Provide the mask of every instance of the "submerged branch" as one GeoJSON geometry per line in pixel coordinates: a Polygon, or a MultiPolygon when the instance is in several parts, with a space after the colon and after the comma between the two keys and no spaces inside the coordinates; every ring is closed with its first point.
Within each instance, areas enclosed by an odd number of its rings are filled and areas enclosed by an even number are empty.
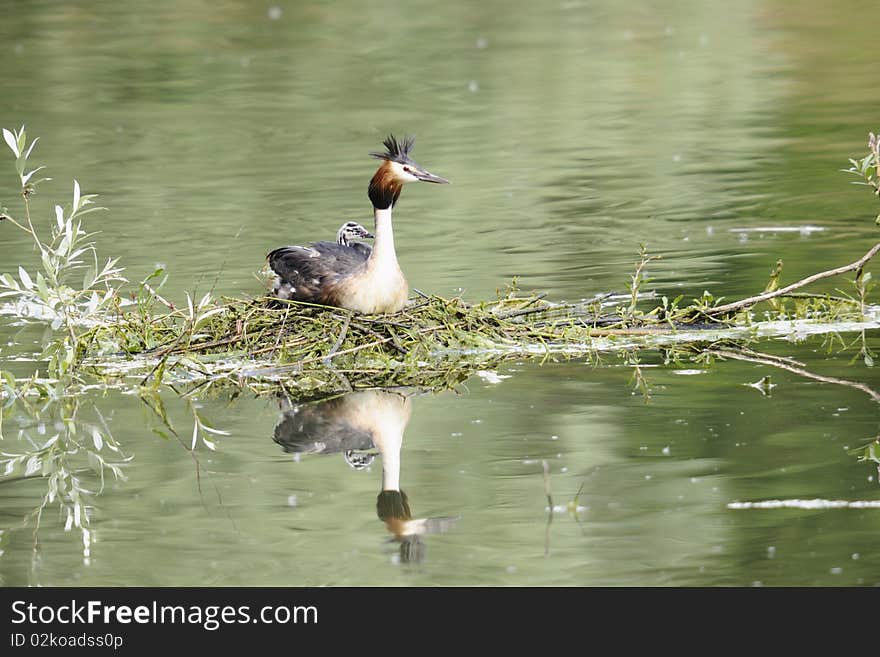
{"type": "Polygon", "coordinates": [[[712,349],[708,352],[720,357],[772,366],[806,378],[825,383],[850,387],[857,389],[867,394],[876,402],[880,402],[880,393],[864,383],[816,374],[791,363],[796,361],[749,350],[728,348],[712,349]]]}

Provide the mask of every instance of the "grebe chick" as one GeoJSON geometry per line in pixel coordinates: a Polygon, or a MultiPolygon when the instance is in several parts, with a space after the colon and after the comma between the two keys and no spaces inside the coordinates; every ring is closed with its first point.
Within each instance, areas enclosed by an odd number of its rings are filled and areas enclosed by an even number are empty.
{"type": "Polygon", "coordinates": [[[374,209],[375,227],[375,243],[372,249],[364,245],[322,241],[306,246],[286,246],[271,251],[267,256],[269,267],[275,275],[272,292],[280,298],[340,307],[364,313],[393,313],[403,308],[408,298],[408,284],[399,266],[395,250],[391,214],[405,183],[421,181],[436,183],[449,183],[445,179],[430,173],[413,161],[410,156],[415,138],[408,137],[399,142],[392,134],[383,142],[386,152],[370,154],[382,162],[370,182],[368,193],[374,209]]]}
{"type": "Polygon", "coordinates": [[[370,246],[362,243],[352,241],[355,239],[371,239],[375,236],[359,223],[352,221],[348,221],[342,225],[337,233],[337,244],[349,247],[353,247],[362,249],[366,249],[367,256],[371,250],[370,246]]]}

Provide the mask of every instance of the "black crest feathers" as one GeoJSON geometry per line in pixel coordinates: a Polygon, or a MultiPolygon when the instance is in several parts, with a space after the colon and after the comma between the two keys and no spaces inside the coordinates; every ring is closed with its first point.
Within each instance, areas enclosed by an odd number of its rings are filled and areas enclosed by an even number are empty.
{"type": "Polygon", "coordinates": [[[392,133],[382,142],[386,149],[385,153],[371,152],[370,155],[375,158],[397,162],[401,164],[407,164],[412,163],[410,153],[414,146],[415,140],[415,136],[405,136],[400,142],[392,133]]]}

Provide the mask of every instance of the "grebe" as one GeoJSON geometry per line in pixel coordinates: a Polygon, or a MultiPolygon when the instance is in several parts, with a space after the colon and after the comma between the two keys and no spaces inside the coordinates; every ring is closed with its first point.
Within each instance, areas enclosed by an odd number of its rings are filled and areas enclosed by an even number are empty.
{"type": "Polygon", "coordinates": [[[405,183],[421,181],[436,183],[449,183],[446,179],[429,173],[409,157],[415,142],[412,136],[399,141],[391,134],[383,143],[387,151],[369,155],[383,161],[370,182],[368,194],[374,208],[375,228],[375,246],[370,249],[323,241],[313,243],[309,246],[286,246],[271,251],[267,256],[269,267],[275,275],[272,292],[280,298],[340,307],[364,313],[392,313],[404,308],[408,295],[408,284],[397,262],[392,225],[392,211],[405,183]]]}
{"type": "Polygon", "coordinates": [[[376,501],[377,514],[394,540],[400,544],[400,556],[403,561],[422,561],[425,555],[425,547],[421,540],[422,535],[447,532],[459,517],[413,517],[408,497],[401,487],[402,446],[405,432],[411,416],[413,391],[402,388],[361,390],[326,400],[295,405],[285,396],[279,398],[280,417],[273,431],[273,440],[289,454],[333,454],[342,452],[346,463],[357,470],[362,470],[373,463],[378,454],[381,458],[382,475],[381,488],[376,501]]]}
{"type": "Polygon", "coordinates": [[[375,236],[359,223],[352,221],[348,221],[342,225],[337,233],[337,244],[348,247],[353,247],[363,252],[365,256],[368,256],[372,249],[369,245],[359,242],[351,241],[355,239],[371,239],[375,236]]]}

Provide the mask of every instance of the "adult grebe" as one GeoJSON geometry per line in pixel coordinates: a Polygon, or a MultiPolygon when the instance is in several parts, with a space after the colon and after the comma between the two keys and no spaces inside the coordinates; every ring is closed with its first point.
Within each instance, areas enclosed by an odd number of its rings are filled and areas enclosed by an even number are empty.
{"type": "Polygon", "coordinates": [[[397,262],[392,225],[392,211],[405,183],[421,181],[436,183],[449,183],[445,179],[429,173],[410,158],[415,138],[407,137],[400,142],[391,134],[383,143],[387,151],[370,155],[383,161],[371,180],[368,193],[374,208],[375,226],[375,246],[370,250],[327,241],[315,242],[308,246],[286,246],[271,251],[267,256],[269,267],[275,275],[272,292],[280,298],[341,307],[365,313],[392,313],[404,308],[408,294],[408,284],[397,262]]]}

